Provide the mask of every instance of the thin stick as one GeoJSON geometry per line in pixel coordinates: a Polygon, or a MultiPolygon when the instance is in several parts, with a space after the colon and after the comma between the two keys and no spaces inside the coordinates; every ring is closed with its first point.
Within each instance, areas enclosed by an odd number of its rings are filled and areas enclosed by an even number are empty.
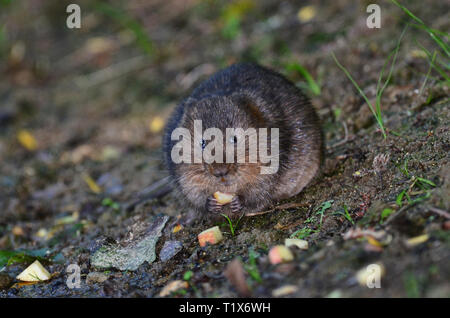
{"type": "Polygon", "coordinates": [[[430,211],[435,213],[448,219],[450,219],[450,213],[447,212],[443,210],[433,207],[429,206],[431,207],[428,207],[428,208],[430,211]]]}

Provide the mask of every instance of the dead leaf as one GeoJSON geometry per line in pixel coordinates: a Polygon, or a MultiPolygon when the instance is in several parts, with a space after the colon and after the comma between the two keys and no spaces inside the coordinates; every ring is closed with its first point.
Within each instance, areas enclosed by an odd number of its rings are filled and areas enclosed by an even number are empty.
{"type": "Polygon", "coordinates": [[[233,259],[227,266],[224,272],[224,275],[228,280],[236,289],[241,296],[248,297],[252,294],[247,284],[245,277],[245,272],[243,266],[241,262],[238,258],[233,259]]]}

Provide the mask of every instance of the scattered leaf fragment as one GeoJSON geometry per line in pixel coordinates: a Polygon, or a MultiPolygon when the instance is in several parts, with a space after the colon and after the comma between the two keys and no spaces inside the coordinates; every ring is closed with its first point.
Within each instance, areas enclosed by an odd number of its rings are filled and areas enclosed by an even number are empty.
{"type": "Polygon", "coordinates": [[[97,194],[101,193],[101,189],[98,185],[88,174],[84,173],[82,176],[83,179],[86,183],[92,192],[96,193],[97,194]]]}
{"type": "Polygon", "coordinates": [[[369,244],[377,247],[382,247],[382,244],[377,240],[369,236],[367,236],[367,240],[369,244]]]}
{"type": "Polygon", "coordinates": [[[164,127],[164,121],[160,116],[156,116],[151,120],[149,124],[149,128],[150,132],[155,133],[157,133],[161,131],[164,127]]]}
{"type": "Polygon", "coordinates": [[[37,149],[37,142],[35,138],[29,131],[25,130],[20,130],[17,135],[17,138],[21,145],[25,148],[30,151],[33,151],[37,149]]]}
{"type": "Polygon", "coordinates": [[[104,147],[103,147],[102,151],[100,155],[100,160],[102,161],[106,161],[116,159],[120,157],[121,152],[118,148],[113,146],[108,145],[104,147]]]}
{"type": "Polygon", "coordinates": [[[223,236],[218,226],[217,226],[210,228],[202,232],[198,235],[198,240],[201,247],[205,246],[207,243],[212,244],[216,244],[221,241],[223,240],[223,236]]]}
{"type": "Polygon", "coordinates": [[[12,229],[12,234],[15,236],[23,236],[25,234],[23,228],[19,226],[14,226],[12,229]]]}
{"type": "Polygon", "coordinates": [[[370,229],[362,229],[358,227],[359,228],[353,228],[343,234],[343,238],[344,240],[360,238],[361,237],[365,237],[369,236],[379,240],[385,237],[386,236],[386,232],[382,230],[378,231],[377,231],[370,229]]]}
{"type": "Polygon", "coordinates": [[[95,55],[104,53],[111,50],[114,46],[114,44],[110,39],[103,37],[92,37],[87,40],[84,47],[85,52],[89,54],[95,55]]]}
{"type": "Polygon", "coordinates": [[[188,282],[181,280],[174,280],[176,281],[172,281],[165,286],[161,291],[159,294],[159,296],[163,297],[167,296],[176,291],[181,289],[185,289],[189,286],[188,282]]]}
{"type": "Polygon", "coordinates": [[[355,177],[361,177],[362,176],[360,171],[359,170],[353,173],[354,178],[355,177]]]}
{"type": "Polygon", "coordinates": [[[42,238],[46,240],[50,239],[52,235],[51,236],[48,230],[44,228],[41,228],[36,232],[36,236],[40,238],[42,238]]]}
{"type": "Polygon", "coordinates": [[[275,265],[276,264],[288,262],[292,261],[294,258],[292,252],[286,246],[282,245],[277,245],[273,247],[272,247],[269,252],[269,259],[271,263],[275,265]]]}
{"type": "Polygon", "coordinates": [[[51,277],[50,273],[44,268],[38,260],[36,260],[21,273],[16,277],[19,280],[27,282],[33,282],[49,280],[51,277]]]}
{"type": "Polygon", "coordinates": [[[272,296],[275,297],[281,297],[289,295],[294,293],[298,291],[298,287],[294,285],[284,285],[272,291],[272,296]]]}
{"type": "Polygon", "coordinates": [[[406,244],[410,247],[412,247],[421,244],[425,242],[429,239],[429,235],[428,234],[425,234],[411,238],[406,241],[406,244]]]}
{"type": "Polygon", "coordinates": [[[300,22],[307,22],[311,20],[315,17],[317,12],[315,6],[310,5],[302,7],[299,11],[298,10],[297,16],[300,22]]]}
{"type": "Polygon", "coordinates": [[[307,250],[309,246],[308,245],[308,241],[300,239],[290,238],[286,239],[285,240],[285,245],[286,247],[295,246],[303,250],[307,250]]]}
{"type": "Polygon", "coordinates": [[[174,226],[172,230],[172,233],[176,233],[182,229],[184,227],[180,224],[178,224],[174,226]]]}
{"type": "Polygon", "coordinates": [[[55,224],[57,225],[61,225],[72,224],[78,221],[79,217],[79,213],[78,211],[74,211],[71,215],[66,216],[56,219],[55,224]]]}
{"type": "Polygon", "coordinates": [[[240,295],[246,297],[250,297],[251,293],[245,278],[245,272],[242,264],[238,257],[230,262],[227,266],[224,272],[224,275],[229,281],[237,290],[240,295]]]}

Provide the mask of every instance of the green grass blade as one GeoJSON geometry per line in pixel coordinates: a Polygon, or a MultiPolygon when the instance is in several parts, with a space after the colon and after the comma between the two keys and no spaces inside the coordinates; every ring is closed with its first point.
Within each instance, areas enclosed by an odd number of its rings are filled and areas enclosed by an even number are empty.
{"type": "Polygon", "coordinates": [[[138,21],[131,17],[126,14],[120,10],[106,3],[102,2],[96,2],[95,9],[120,23],[124,27],[128,29],[133,32],[136,38],[136,42],[143,51],[150,56],[154,56],[155,50],[153,43],[148,36],[143,27],[138,21]]]}
{"type": "Polygon", "coordinates": [[[290,71],[295,71],[302,75],[305,79],[307,81],[308,87],[311,91],[316,96],[320,95],[321,91],[320,87],[308,71],[300,64],[295,62],[286,66],[286,69],[290,71]]]}
{"type": "Polygon", "coordinates": [[[431,69],[432,71],[434,61],[436,57],[436,49],[433,53],[433,55],[430,63],[429,68],[424,81],[420,89],[420,91],[419,95],[421,95],[424,89],[428,79],[430,77],[431,69]]]}
{"type": "Polygon", "coordinates": [[[446,54],[446,55],[450,57],[450,49],[448,45],[440,38],[438,33],[433,29],[427,26],[421,19],[416,16],[409,10],[404,6],[400,4],[397,0],[391,0],[394,4],[400,8],[411,18],[417,22],[428,32],[430,36],[443,50],[446,54]]]}
{"type": "Polygon", "coordinates": [[[332,51],[332,56],[334,60],[338,66],[346,75],[358,91],[359,93],[364,99],[368,105],[378,124],[380,128],[384,138],[386,139],[386,134],[382,120],[381,116],[378,116],[378,115],[366,95],[359,86],[348,71],[347,70],[337,59],[333,52],[332,51]]]}
{"type": "MultiPolygon", "coordinates": [[[[398,55],[400,44],[406,31],[408,27],[407,25],[403,30],[398,41],[396,46],[394,50],[394,56],[392,61],[390,70],[387,78],[383,86],[380,91],[377,92],[377,100],[378,102],[376,103],[377,111],[379,111],[379,116],[381,116],[381,112],[380,105],[379,101],[381,100],[381,96],[384,90],[387,86],[391,78],[396,60],[398,55]]],[[[380,79],[382,75],[380,73],[380,79]]]]}

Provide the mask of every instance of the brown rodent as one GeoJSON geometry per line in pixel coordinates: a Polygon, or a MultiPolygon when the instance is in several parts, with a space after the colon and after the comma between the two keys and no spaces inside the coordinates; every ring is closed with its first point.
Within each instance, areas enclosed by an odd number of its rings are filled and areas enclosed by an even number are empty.
{"type": "MultiPolygon", "coordinates": [[[[323,147],[322,135],[318,117],[308,98],[291,82],[278,73],[252,63],[238,63],[218,72],[197,87],[190,96],[178,105],[169,119],[163,139],[163,153],[174,185],[190,205],[201,211],[209,213],[224,213],[236,215],[261,211],[276,202],[296,195],[309,183],[319,170],[323,147]],[[175,163],[171,157],[172,149],[179,140],[171,140],[172,132],[178,127],[186,128],[194,137],[194,120],[201,120],[203,131],[212,127],[219,128],[226,137],[226,128],[260,128],[279,128],[279,167],[277,172],[272,174],[260,174],[260,167],[266,165],[260,162],[259,157],[256,163],[185,163],[175,163]],[[212,195],[217,191],[234,194],[233,201],[227,205],[220,205],[212,195]]],[[[224,147],[231,146],[232,140],[224,140],[224,147]]],[[[205,140],[193,140],[193,143],[200,142],[205,146],[205,140]]]]}

